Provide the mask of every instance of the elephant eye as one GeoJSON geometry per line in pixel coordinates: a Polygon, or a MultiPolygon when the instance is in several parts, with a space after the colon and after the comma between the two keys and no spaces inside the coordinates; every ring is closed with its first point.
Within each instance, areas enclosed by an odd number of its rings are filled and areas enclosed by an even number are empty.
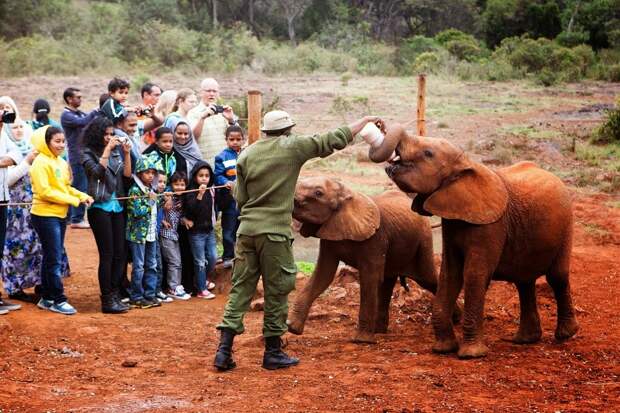
{"type": "Polygon", "coordinates": [[[323,195],[322,191],[318,190],[316,191],[315,192],[315,196],[318,197],[322,197],[323,195]]]}
{"type": "Polygon", "coordinates": [[[434,157],[433,156],[433,152],[430,150],[424,150],[424,156],[430,158],[434,157]]]}

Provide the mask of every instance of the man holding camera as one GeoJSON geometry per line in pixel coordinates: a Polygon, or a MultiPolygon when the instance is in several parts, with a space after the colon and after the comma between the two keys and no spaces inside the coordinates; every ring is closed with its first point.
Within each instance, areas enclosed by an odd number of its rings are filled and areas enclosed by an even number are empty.
{"type": "Polygon", "coordinates": [[[226,148],[225,133],[228,126],[236,124],[234,112],[230,106],[221,106],[217,104],[219,97],[219,84],[214,78],[206,78],[201,83],[201,87],[200,91],[201,101],[197,106],[189,111],[188,116],[189,121],[203,157],[206,161],[213,165],[215,156],[226,148]]]}
{"type": "MultiPolygon", "coordinates": [[[[4,137],[0,134],[0,258],[4,247],[6,235],[7,215],[7,208],[6,203],[10,202],[9,190],[7,182],[8,167],[16,165],[22,161],[22,156],[20,151],[17,147],[11,140],[4,137]]],[[[6,122],[8,124],[15,122],[15,113],[0,110],[0,133],[6,122]]],[[[4,301],[0,295],[0,315],[7,314],[9,311],[18,309],[22,307],[17,304],[12,304],[4,301]]],[[[0,260],[0,265],[2,265],[2,260],[0,260]]]]}

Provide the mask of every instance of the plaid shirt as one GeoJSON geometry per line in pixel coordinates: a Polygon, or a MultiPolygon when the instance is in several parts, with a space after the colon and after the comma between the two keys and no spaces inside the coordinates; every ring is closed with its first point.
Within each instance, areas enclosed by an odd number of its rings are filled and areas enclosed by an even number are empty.
{"type": "Polygon", "coordinates": [[[168,222],[171,226],[170,230],[166,228],[162,225],[160,232],[161,237],[175,241],[179,241],[177,229],[179,223],[182,216],[182,203],[179,197],[173,196],[173,207],[169,211],[165,210],[164,213],[164,220],[168,222]]]}

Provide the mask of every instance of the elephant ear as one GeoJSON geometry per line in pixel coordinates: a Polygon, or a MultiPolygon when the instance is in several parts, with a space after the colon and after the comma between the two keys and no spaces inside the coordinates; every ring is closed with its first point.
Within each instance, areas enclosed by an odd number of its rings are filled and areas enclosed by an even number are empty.
{"type": "Polygon", "coordinates": [[[316,235],[321,239],[333,241],[349,240],[356,241],[362,241],[367,239],[374,235],[380,225],[380,212],[378,207],[372,199],[365,195],[351,191],[342,185],[343,195],[339,207],[332,214],[326,222],[322,224],[316,235]]]}
{"type": "Polygon", "coordinates": [[[499,176],[485,166],[463,159],[460,163],[458,170],[448,181],[426,199],[423,205],[423,210],[446,219],[461,220],[473,224],[488,224],[498,221],[503,215],[506,209],[508,200],[508,194],[505,184],[499,176]]]}

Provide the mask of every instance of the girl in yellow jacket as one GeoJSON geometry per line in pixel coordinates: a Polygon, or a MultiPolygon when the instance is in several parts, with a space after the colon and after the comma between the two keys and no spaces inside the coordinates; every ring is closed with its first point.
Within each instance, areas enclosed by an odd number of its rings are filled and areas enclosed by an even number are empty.
{"type": "Polygon", "coordinates": [[[33,193],[33,206],[31,210],[31,216],[32,224],[42,244],[43,252],[43,258],[41,278],[41,298],[37,306],[40,308],[63,314],[70,315],[78,312],[67,301],[63,288],[61,277],[61,269],[67,213],[70,205],[77,207],[81,204],[89,206],[94,201],[89,195],[81,192],[70,186],[71,179],[68,165],[66,161],[60,157],[65,149],[65,138],[61,129],[51,126],[46,126],[36,130],[32,137],[32,144],[39,153],[33,162],[30,171],[33,193]]]}

